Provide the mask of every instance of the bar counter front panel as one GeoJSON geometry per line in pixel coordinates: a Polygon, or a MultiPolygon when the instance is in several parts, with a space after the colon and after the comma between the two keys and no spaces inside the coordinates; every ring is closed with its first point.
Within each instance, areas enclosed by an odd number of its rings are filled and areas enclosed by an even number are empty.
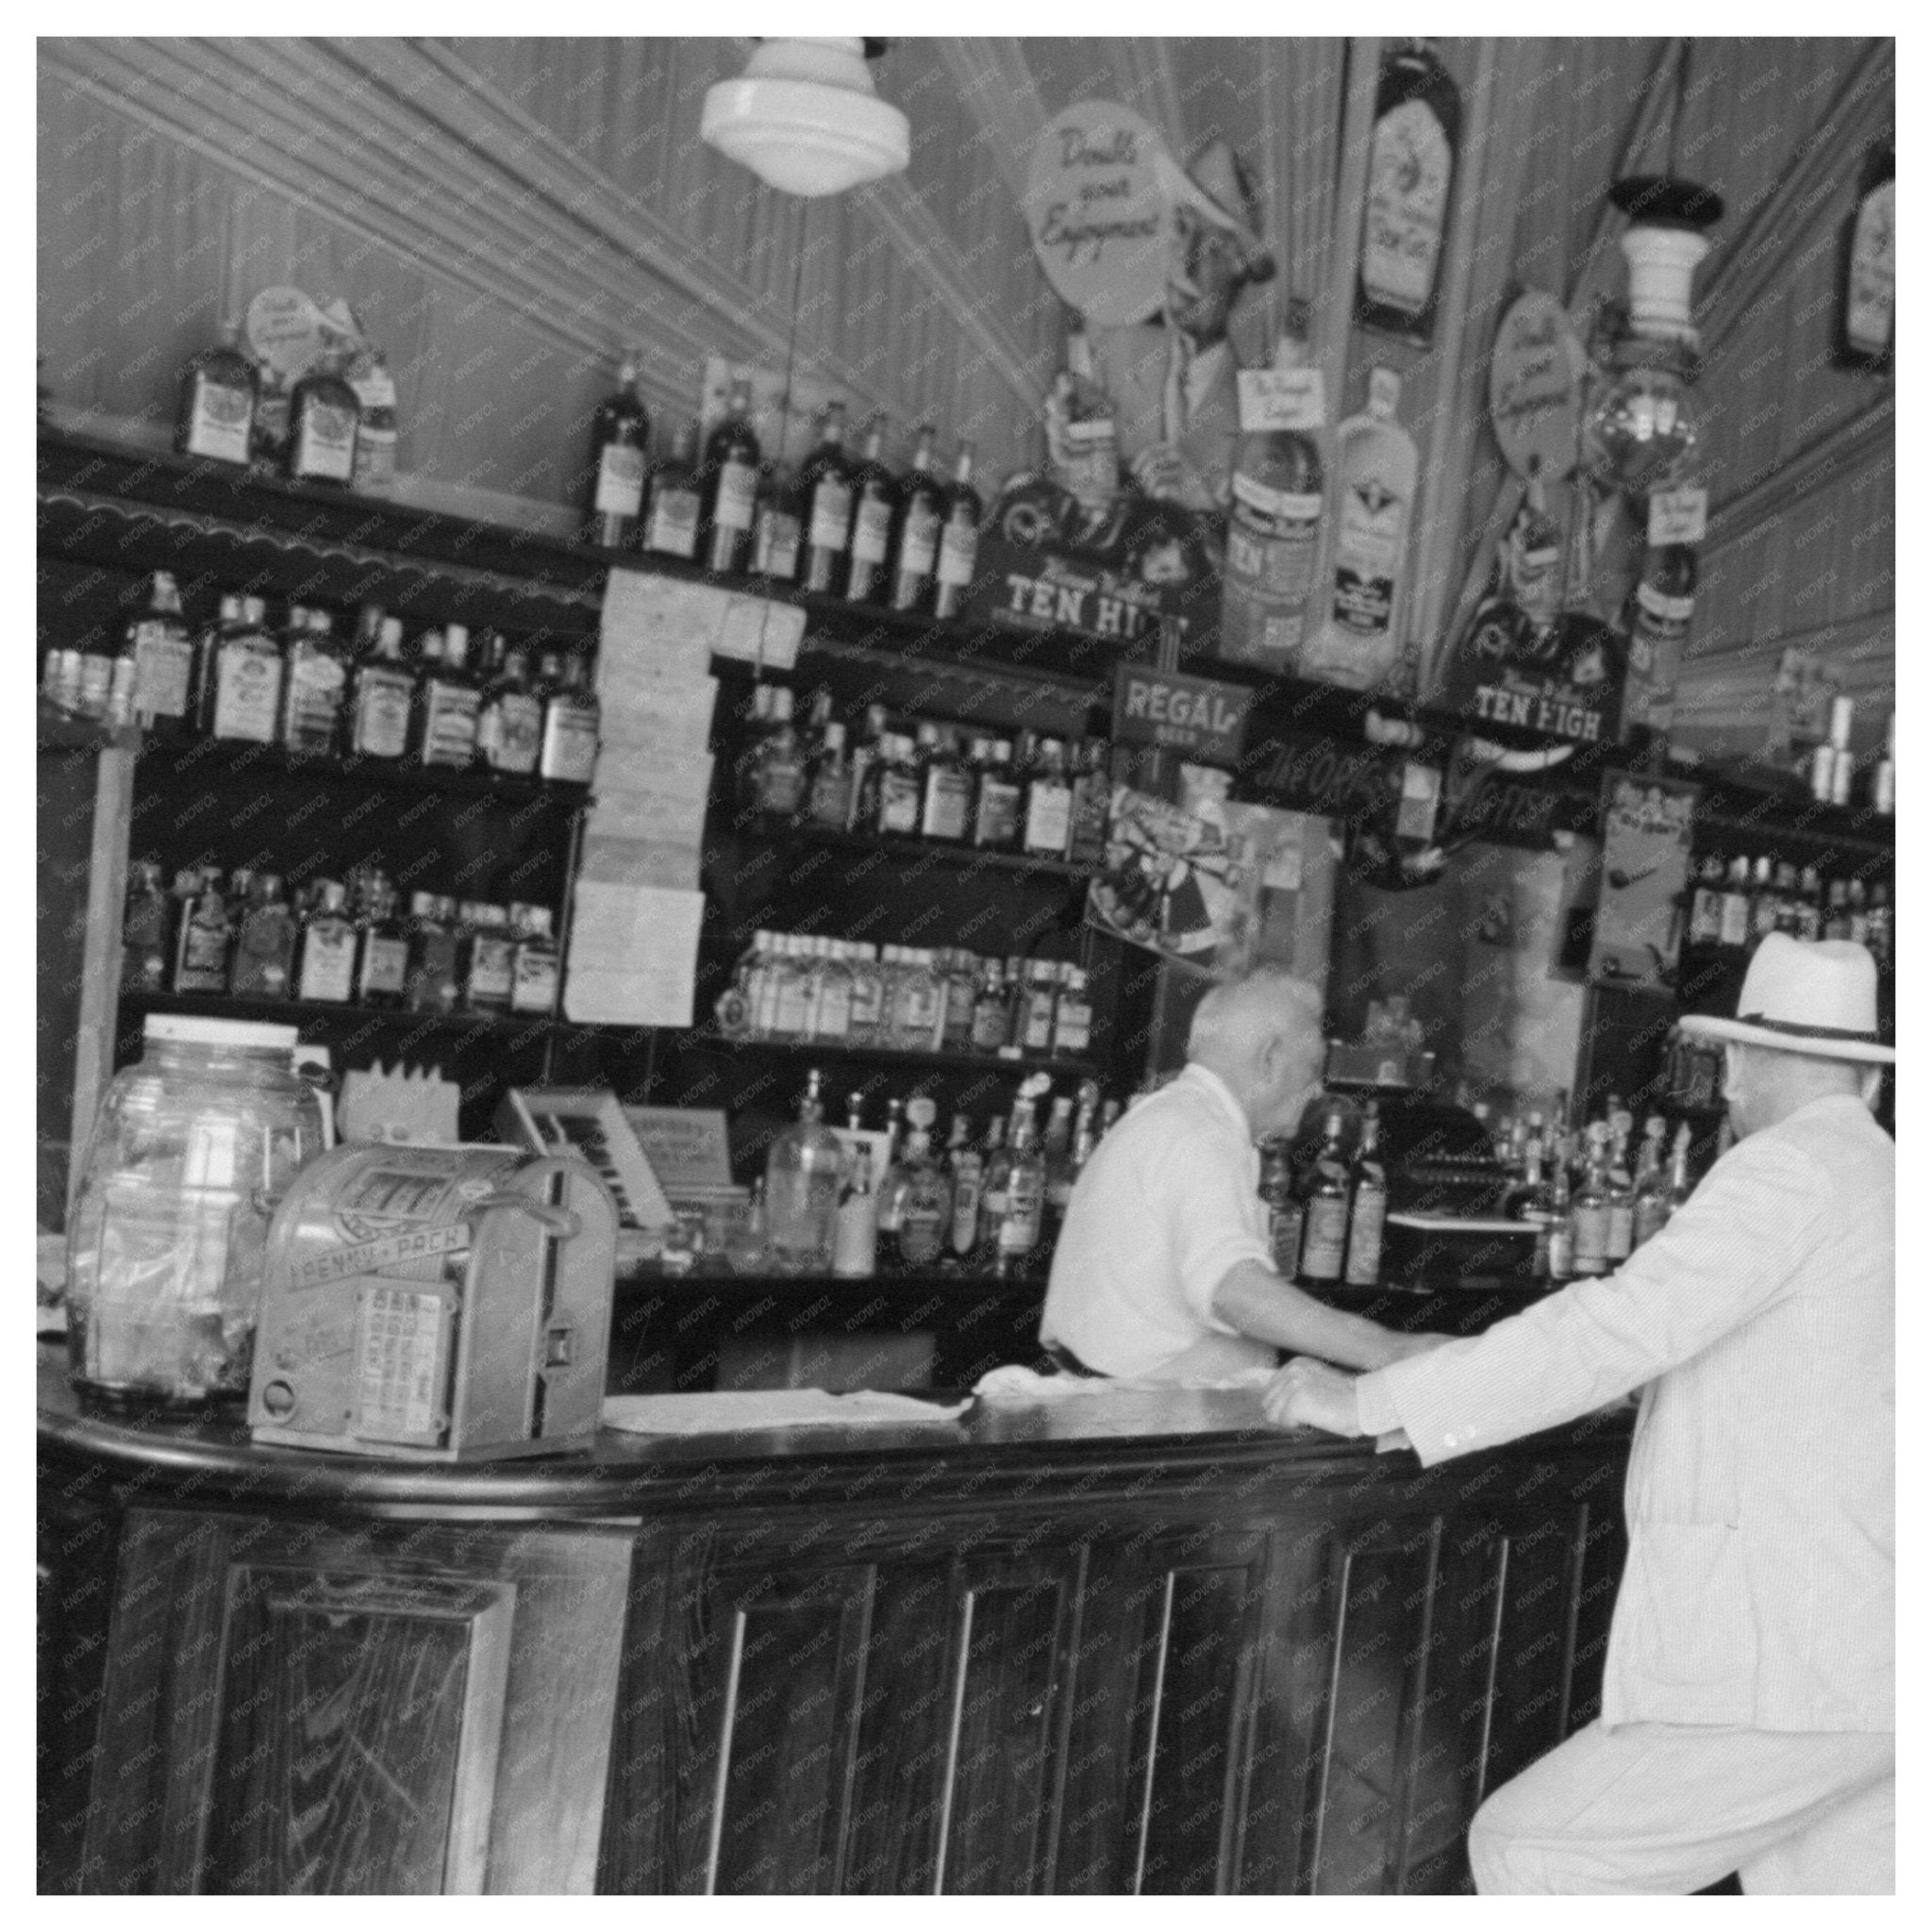
{"type": "Polygon", "coordinates": [[[1466,1890],[1465,1828],[1480,1798],[1593,1715],[1623,1546],[1620,1504],[1628,1417],[1603,1418],[1428,1473],[1405,1454],[1264,1427],[1254,1394],[1174,1392],[976,1413],[944,1426],[652,1439],[605,1432],[586,1456],[454,1470],[258,1448],[226,1425],[129,1426],[83,1415],[43,1350],[41,1426],[42,1889],[83,1891],[1359,1892],[1466,1890]]]}

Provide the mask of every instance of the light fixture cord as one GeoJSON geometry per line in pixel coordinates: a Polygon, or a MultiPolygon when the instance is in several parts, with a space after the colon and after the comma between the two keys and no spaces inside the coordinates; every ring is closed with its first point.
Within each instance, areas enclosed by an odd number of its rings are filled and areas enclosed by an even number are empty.
{"type": "MultiPolygon", "coordinates": [[[[800,242],[795,252],[794,276],[781,394],[778,443],[774,460],[781,464],[784,458],[784,439],[791,408],[791,390],[795,361],[804,270],[808,250],[807,244],[814,200],[807,198],[803,202],[800,242]]],[[[754,682],[762,682],[765,675],[765,641],[774,603],[768,594],[763,601],[754,682]]],[[[806,533],[801,518],[800,552],[802,556],[806,533]]]]}
{"type": "Polygon", "coordinates": [[[1695,43],[1694,38],[1684,37],[1677,70],[1675,91],[1667,145],[1665,175],[1674,177],[1677,175],[1678,142],[1688,96],[1690,76],[1695,43]]]}

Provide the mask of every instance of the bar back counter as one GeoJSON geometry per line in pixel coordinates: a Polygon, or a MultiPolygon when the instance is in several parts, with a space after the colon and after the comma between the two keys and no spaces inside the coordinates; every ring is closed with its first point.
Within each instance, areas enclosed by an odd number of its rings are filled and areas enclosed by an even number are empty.
{"type": "Polygon", "coordinates": [[[134,1426],[84,1415],[46,1349],[40,1376],[42,1889],[98,1892],[1430,1892],[1468,1889],[1463,1833],[1482,1796],[1592,1716],[1624,1544],[1619,1505],[1628,1417],[1603,1418],[1428,1473],[1404,1453],[1266,1427],[1252,1392],[1118,1391],[927,1424],[658,1439],[604,1432],[583,1457],[466,1468],[421,1467],[259,1447],[221,1423],[134,1426]]]}

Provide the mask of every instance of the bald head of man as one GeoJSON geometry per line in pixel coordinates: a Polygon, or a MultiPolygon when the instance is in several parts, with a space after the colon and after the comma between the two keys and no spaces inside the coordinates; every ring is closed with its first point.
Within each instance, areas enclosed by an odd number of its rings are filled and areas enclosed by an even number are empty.
{"type": "Polygon", "coordinates": [[[1222,1078],[1242,1107],[1255,1138],[1292,1128],[1320,1086],[1324,1057],[1321,996],[1310,985],[1279,969],[1264,968],[1212,988],[1198,1004],[1190,1029],[1187,1057],[1222,1078]]]}

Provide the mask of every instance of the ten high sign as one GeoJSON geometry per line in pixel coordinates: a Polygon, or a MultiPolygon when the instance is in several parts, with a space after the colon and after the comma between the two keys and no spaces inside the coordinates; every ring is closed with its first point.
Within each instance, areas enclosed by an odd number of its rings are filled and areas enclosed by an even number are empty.
{"type": "Polygon", "coordinates": [[[1245,687],[1124,664],[1116,668],[1113,722],[1114,739],[1176,748],[1195,759],[1232,766],[1239,761],[1244,725],[1254,696],[1245,687]]]}

